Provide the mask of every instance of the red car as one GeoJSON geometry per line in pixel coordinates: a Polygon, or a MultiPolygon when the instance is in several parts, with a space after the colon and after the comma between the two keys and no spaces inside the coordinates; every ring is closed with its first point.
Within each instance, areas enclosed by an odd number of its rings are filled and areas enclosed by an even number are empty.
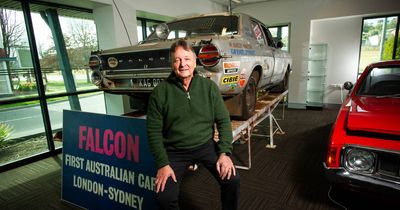
{"type": "Polygon", "coordinates": [[[326,176],[331,183],[344,187],[349,187],[353,190],[361,190],[371,192],[389,193],[392,195],[400,196],[400,60],[394,60],[375,63],[367,66],[355,85],[350,82],[344,84],[345,89],[352,91],[342,104],[335,123],[332,128],[326,158],[324,164],[326,176]]]}

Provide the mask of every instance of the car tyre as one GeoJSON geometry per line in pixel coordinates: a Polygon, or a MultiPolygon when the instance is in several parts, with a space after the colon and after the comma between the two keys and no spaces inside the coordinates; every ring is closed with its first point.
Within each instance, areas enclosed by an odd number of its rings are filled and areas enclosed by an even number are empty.
{"type": "Polygon", "coordinates": [[[287,90],[288,90],[289,80],[289,71],[290,73],[289,69],[288,69],[285,74],[284,79],[275,87],[271,89],[271,92],[281,93],[287,90]]]}
{"type": "Polygon", "coordinates": [[[249,79],[245,88],[243,91],[242,96],[242,114],[239,118],[241,119],[239,120],[246,120],[251,117],[255,110],[256,103],[257,97],[257,86],[259,74],[257,71],[253,71],[249,79]]]}

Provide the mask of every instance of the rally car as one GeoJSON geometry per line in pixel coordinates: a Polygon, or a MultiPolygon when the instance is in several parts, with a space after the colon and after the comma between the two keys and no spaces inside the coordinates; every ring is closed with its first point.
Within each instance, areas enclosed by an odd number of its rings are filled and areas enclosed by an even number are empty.
{"type": "Polygon", "coordinates": [[[221,13],[204,15],[179,19],[158,25],[147,39],[133,46],[92,52],[89,63],[92,73],[92,82],[106,92],[117,94],[130,94],[132,108],[145,108],[148,97],[154,87],[167,77],[171,72],[169,49],[172,43],[178,39],[185,39],[194,49],[198,58],[196,70],[201,75],[214,81],[218,86],[231,116],[235,116],[241,119],[247,119],[254,113],[258,90],[270,90],[285,91],[288,87],[288,82],[292,61],[291,57],[287,52],[280,49],[283,45],[280,41],[274,40],[266,26],[256,19],[244,14],[221,13]]]}

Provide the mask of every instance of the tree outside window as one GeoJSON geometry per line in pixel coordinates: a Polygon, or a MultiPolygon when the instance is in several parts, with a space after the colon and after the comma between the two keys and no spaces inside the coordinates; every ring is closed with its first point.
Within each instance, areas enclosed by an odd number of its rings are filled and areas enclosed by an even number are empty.
{"type": "MultiPolygon", "coordinates": [[[[30,95],[37,95],[36,81],[34,75],[30,49],[28,44],[26,31],[22,11],[0,8],[0,27],[1,31],[0,36],[0,78],[1,82],[0,93],[2,100],[18,97],[24,97],[30,95]]],[[[90,72],[87,66],[91,51],[97,50],[97,38],[95,26],[93,20],[59,16],[60,22],[62,28],[64,40],[67,48],[69,60],[78,90],[93,89],[97,88],[90,82],[90,72]]],[[[61,75],[56,53],[54,42],[49,28],[45,23],[39,13],[31,13],[32,18],[35,22],[34,27],[35,35],[43,78],[43,82],[46,86],[46,93],[60,93],[65,92],[64,81],[61,75]]]]}
{"type": "Polygon", "coordinates": [[[398,16],[385,16],[387,17],[367,18],[363,20],[363,27],[361,41],[362,39],[361,46],[359,65],[359,70],[358,72],[360,75],[367,65],[371,63],[383,60],[400,59],[400,52],[399,47],[400,41],[398,25],[398,16]]]}
{"type": "Polygon", "coordinates": [[[8,85],[10,90],[13,91],[15,89],[11,81],[13,81],[16,76],[16,72],[13,69],[13,59],[16,55],[16,49],[23,47],[21,43],[21,39],[23,35],[24,31],[23,24],[17,21],[17,15],[16,11],[4,9],[5,8],[0,8],[0,27],[1,33],[0,35],[2,39],[0,45],[0,55],[1,59],[5,64],[5,69],[1,71],[5,79],[8,77],[8,83],[4,83],[3,85],[8,85]]]}

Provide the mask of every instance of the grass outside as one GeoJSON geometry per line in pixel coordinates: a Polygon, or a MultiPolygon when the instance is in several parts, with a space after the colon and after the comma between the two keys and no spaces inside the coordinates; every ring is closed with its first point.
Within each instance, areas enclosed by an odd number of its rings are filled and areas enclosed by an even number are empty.
{"type": "Polygon", "coordinates": [[[359,73],[362,73],[367,65],[372,64],[370,63],[376,62],[380,60],[379,48],[369,48],[365,49],[362,49],[360,55],[359,69],[359,73]]]}
{"type": "MultiPolygon", "coordinates": [[[[66,91],[64,82],[62,81],[53,81],[46,84],[46,93],[55,93],[64,92],[66,91]]],[[[89,80],[89,82],[86,80],[77,80],[76,83],[76,89],[79,90],[84,90],[92,88],[96,88],[95,87],[89,80]]]]}
{"type": "MultiPolygon", "coordinates": [[[[31,136],[20,138],[15,139],[3,140],[0,144],[0,166],[11,162],[29,157],[44,152],[48,151],[48,147],[46,137],[45,135],[37,135],[35,136],[31,136]]],[[[53,93],[61,93],[65,92],[65,86],[63,81],[55,81],[47,83],[46,88],[46,94],[53,93]]],[[[19,107],[23,106],[32,105],[36,105],[40,103],[37,99],[32,101],[10,104],[0,105],[0,109],[19,107]]],[[[96,88],[90,83],[88,83],[86,79],[76,81],[77,90],[84,90],[96,88]]],[[[30,91],[32,92],[27,91],[11,98],[19,97],[20,98],[28,97],[37,96],[37,90],[30,91]]],[[[47,99],[47,102],[51,102],[65,100],[69,98],[66,96],[64,97],[60,97],[47,99]]],[[[62,143],[58,141],[54,141],[56,148],[61,147],[62,143]]],[[[94,93],[80,94],[79,96],[83,96],[92,94],[94,93]]],[[[2,98],[2,100],[7,100],[6,98],[2,98]]]]}
{"type": "MultiPolygon", "coordinates": [[[[38,135],[40,136],[35,136],[15,139],[7,141],[0,147],[0,165],[4,165],[4,164],[29,157],[44,152],[48,151],[47,141],[45,135],[38,135]]],[[[55,141],[55,148],[61,147],[63,142],[55,141]]]]}
{"type": "MultiPolygon", "coordinates": [[[[49,82],[46,86],[46,94],[62,93],[65,92],[65,86],[63,81],[58,81],[54,82],[49,82]]],[[[34,101],[21,102],[17,103],[0,105],[0,110],[3,109],[8,108],[19,107],[29,105],[35,105],[39,104],[39,100],[32,100],[34,101]]],[[[36,89],[32,91],[19,92],[16,96],[5,98],[2,99],[4,100],[16,98],[25,98],[35,96],[39,95],[38,94],[36,89]]],[[[85,80],[79,80],[76,82],[77,90],[86,90],[96,88],[93,84],[89,83],[85,80]]],[[[59,101],[60,100],[65,100],[68,98],[66,97],[59,97],[57,98],[52,98],[47,100],[47,102],[59,101]]]]}

